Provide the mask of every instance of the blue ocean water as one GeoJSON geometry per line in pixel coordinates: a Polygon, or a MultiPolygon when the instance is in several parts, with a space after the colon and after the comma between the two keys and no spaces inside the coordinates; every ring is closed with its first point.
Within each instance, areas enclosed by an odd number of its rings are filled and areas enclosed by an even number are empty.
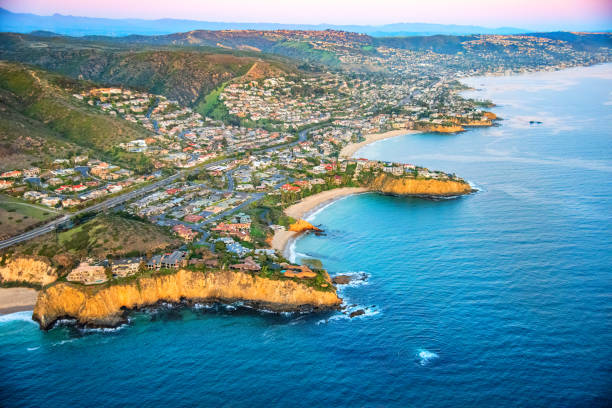
{"type": "Polygon", "coordinates": [[[472,78],[465,81],[479,89],[468,94],[493,100],[499,105],[492,110],[505,119],[499,127],[473,130],[457,135],[419,134],[381,141],[360,150],[359,157],[408,162],[454,172],[473,182],[481,191],[474,195],[450,200],[409,199],[367,194],[343,198],[310,217],[328,232],[325,236],[306,235],[295,244],[295,256],[320,258],[331,273],[366,273],[367,281],[341,290],[349,310],[366,309],[366,315],[351,319],[341,314],[279,316],[228,307],[213,310],[168,308],[133,314],[131,324],[111,332],[85,332],[65,326],[41,333],[26,312],[0,317],[0,405],[25,407],[78,405],[131,406],[243,406],[256,407],[369,406],[400,407],[511,406],[548,407],[604,406],[611,404],[612,364],[612,64],[557,72],[507,77],[472,78]]]}

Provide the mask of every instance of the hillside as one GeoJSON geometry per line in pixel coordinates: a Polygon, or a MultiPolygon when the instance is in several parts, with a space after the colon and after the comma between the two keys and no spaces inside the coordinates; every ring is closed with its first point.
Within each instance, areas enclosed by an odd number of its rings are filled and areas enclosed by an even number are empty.
{"type": "Polygon", "coordinates": [[[172,37],[160,42],[153,37],[144,37],[132,36],[116,39],[101,37],[90,37],[85,39],[55,36],[39,36],[0,33],[0,59],[24,62],[31,64],[75,78],[90,80],[103,84],[128,87],[163,95],[184,105],[191,105],[226,81],[245,74],[256,62],[261,70],[267,66],[270,71],[292,71],[296,70],[284,61],[258,54],[253,55],[255,48],[245,51],[231,52],[218,47],[217,42],[210,43],[215,48],[205,47],[193,47],[193,45],[210,45],[199,41],[191,42],[188,34],[180,41],[173,41],[172,37]],[[179,48],[175,45],[186,45],[179,48]]]}
{"type": "Polygon", "coordinates": [[[13,247],[5,251],[11,254],[10,258],[17,258],[21,256],[35,256],[57,267],[64,266],[67,257],[71,262],[88,256],[100,258],[104,258],[109,255],[114,256],[139,255],[179,246],[181,242],[167,230],[154,224],[113,214],[101,214],[79,226],[63,232],[46,234],[32,240],[13,247]]]}
{"type": "MultiPolygon", "coordinates": [[[[3,170],[30,165],[37,165],[45,161],[60,158],[79,153],[99,155],[107,152],[118,143],[147,136],[144,129],[129,122],[105,114],[72,97],[72,93],[79,91],[92,85],[23,65],[0,61],[0,153],[3,159],[0,166],[3,170]]],[[[127,163],[132,159],[126,156],[122,159],[127,163]]]]}

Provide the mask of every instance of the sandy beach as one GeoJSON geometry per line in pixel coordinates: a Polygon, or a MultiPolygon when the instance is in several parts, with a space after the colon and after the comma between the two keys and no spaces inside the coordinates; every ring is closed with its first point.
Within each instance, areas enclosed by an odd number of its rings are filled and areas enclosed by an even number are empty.
{"type": "Polygon", "coordinates": [[[356,143],[352,143],[347,145],[342,149],[340,153],[340,157],[351,158],[358,150],[367,145],[375,142],[381,140],[408,134],[421,133],[415,130],[402,129],[381,133],[369,134],[364,136],[366,140],[362,142],[356,143]]]}
{"type": "Polygon", "coordinates": [[[36,290],[28,288],[0,288],[0,315],[12,313],[20,311],[33,310],[35,305],[38,293],[36,290]]]}
{"type": "MultiPolygon", "coordinates": [[[[284,211],[286,215],[296,219],[303,219],[309,214],[332,201],[348,195],[367,192],[368,188],[346,187],[325,191],[308,197],[289,207],[284,211]]],[[[289,243],[300,235],[299,233],[290,231],[276,231],[271,242],[272,248],[282,253],[286,256],[286,250],[289,243]]]]}

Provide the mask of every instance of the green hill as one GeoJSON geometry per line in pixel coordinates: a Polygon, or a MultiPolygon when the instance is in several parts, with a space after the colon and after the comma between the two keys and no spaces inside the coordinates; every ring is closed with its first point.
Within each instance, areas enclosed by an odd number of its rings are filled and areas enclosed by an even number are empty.
{"type": "Polygon", "coordinates": [[[15,246],[5,251],[18,255],[28,255],[45,257],[50,263],[58,264],[57,255],[65,254],[74,260],[90,256],[101,258],[108,256],[114,257],[142,255],[180,246],[181,242],[166,229],[150,223],[128,218],[115,214],[101,214],[79,226],[63,232],[57,233],[52,232],[15,246]]]}
{"type": "Polygon", "coordinates": [[[197,101],[227,81],[245,74],[256,62],[260,65],[266,65],[276,71],[295,71],[296,67],[281,59],[249,51],[229,51],[222,48],[204,47],[198,42],[196,47],[188,41],[180,41],[180,47],[169,41],[159,46],[140,43],[136,38],[134,42],[124,43],[122,39],[116,39],[91,37],[86,39],[59,36],[53,37],[43,37],[3,32],[0,36],[0,59],[23,62],[34,65],[75,78],[89,80],[105,85],[117,85],[163,95],[184,105],[195,105],[197,101]]]}
{"type": "MultiPolygon", "coordinates": [[[[72,94],[93,85],[82,81],[78,81],[20,64],[0,61],[0,152],[3,158],[0,168],[5,169],[41,164],[46,161],[69,156],[73,154],[90,154],[102,159],[108,156],[112,147],[121,142],[148,136],[144,129],[125,120],[108,115],[74,98],[72,94]]],[[[130,168],[140,158],[135,155],[125,155],[115,159],[130,168]]]]}

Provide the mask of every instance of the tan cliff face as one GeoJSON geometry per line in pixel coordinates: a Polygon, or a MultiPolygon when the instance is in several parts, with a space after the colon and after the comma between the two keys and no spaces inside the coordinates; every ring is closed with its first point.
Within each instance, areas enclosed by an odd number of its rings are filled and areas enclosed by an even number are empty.
{"type": "Polygon", "coordinates": [[[274,280],[239,272],[225,271],[207,272],[209,273],[181,270],[174,274],[140,278],[128,283],[97,287],[89,287],[61,282],[40,292],[34,311],[33,319],[39,322],[42,329],[49,329],[59,318],[75,318],[79,324],[93,326],[115,326],[124,321],[124,310],[138,308],[155,304],[160,301],[176,303],[182,300],[199,301],[242,301],[277,311],[312,310],[323,310],[337,308],[341,301],[334,290],[321,291],[291,280],[274,280]]]}
{"type": "Polygon", "coordinates": [[[0,277],[2,282],[25,282],[43,286],[53,282],[57,279],[57,272],[55,268],[43,260],[30,257],[18,257],[7,261],[5,266],[0,266],[0,277]]]}
{"type": "Polygon", "coordinates": [[[297,232],[302,233],[300,232],[311,231],[321,231],[320,229],[314,226],[310,223],[302,219],[299,219],[299,220],[289,226],[289,231],[297,232]]]}
{"type": "Polygon", "coordinates": [[[425,124],[421,124],[416,127],[416,129],[426,132],[447,133],[453,133],[465,131],[464,127],[460,125],[456,124],[452,125],[445,125],[425,124]]]}
{"type": "Polygon", "coordinates": [[[442,196],[450,196],[468,194],[472,192],[472,188],[468,183],[450,180],[423,179],[401,178],[391,176],[385,174],[381,174],[374,179],[370,186],[372,190],[387,194],[404,195],[419,195],[442,196]]]}

